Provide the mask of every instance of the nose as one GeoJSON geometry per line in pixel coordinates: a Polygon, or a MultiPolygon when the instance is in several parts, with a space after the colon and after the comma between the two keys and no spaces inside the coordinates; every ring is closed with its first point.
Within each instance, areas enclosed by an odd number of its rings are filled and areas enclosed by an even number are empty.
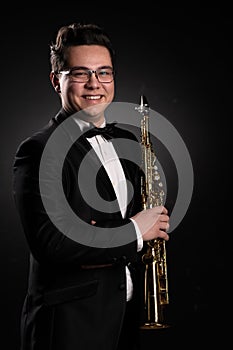
{"type": "Polygon", "coordinates": [[[90,79],[93,75],[93,73],[98,80],[98,78],[96,70],[88,70],[89,78],[90,79]]]}
{"type": "Polygon", "coordinates": [[[97,74],[98,73],[94,70],[90,70],[88,71],[89,77],[89,78],[86,84],[90,85],[89,86],[91,85],[92,87],[99,86],[99,82],[97,74]]]}

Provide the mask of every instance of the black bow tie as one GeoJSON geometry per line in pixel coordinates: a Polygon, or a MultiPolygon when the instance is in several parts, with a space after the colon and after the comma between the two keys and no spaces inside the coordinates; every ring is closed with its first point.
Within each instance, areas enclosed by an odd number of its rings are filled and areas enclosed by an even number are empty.
{"type": "Polygon", "coordinates": [[[101,128],[94,127],[84,133],[84,136],[88,138],[90,138],[97,135],[101,135],[108,140],[115,137],[115,126],[116,122],[112,122],[114,123],[107,123],[105,127],[101,128]]]}

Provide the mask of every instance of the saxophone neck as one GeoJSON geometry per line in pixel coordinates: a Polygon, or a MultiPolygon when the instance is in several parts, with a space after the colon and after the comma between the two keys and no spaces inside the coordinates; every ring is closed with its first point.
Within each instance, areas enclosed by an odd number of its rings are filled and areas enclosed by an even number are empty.
{"type": "Polygon", "coordinates": [[[145,114],[142,119],[141,122],[141,140],[142,144],[143,144],[148,147],[150,145],[149,128],[149,115],[147,114],[145,114]]]}
{"type": "Polygon", "coordinates": [[[141,94],[140,98],[140,102],[139,106],[135,108],[142,116],[141,123],[141,141],[142,145],[144,145],[148,147],[150,145],[149,130],[149,105],[147,100],[145,96],[141,94]]]}

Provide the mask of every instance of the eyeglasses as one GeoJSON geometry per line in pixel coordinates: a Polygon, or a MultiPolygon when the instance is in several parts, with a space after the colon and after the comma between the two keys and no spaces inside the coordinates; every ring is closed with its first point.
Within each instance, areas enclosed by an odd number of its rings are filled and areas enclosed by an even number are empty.
{"type": "Polygon", "coordinates": [[[110,83],[113,81],[114,77],[114,72],[112,68],[110,67],[102,67],[95,70],[91,70],[87,68],[79,67],[74,67],[67,70],[61,71],[60,71],[56,74],[65,74],[70,76],[72,80],[73,81],[83,83],[88,82],[94,73],[96,77],[100,83],[110,83]]]}

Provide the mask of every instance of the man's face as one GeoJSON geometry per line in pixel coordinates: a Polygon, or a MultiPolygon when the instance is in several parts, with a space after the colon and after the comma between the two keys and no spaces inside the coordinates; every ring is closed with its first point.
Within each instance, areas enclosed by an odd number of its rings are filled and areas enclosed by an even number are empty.
{"type": "MultiPolygon", "coordinates": [[[[63,73],[59,75],[59,80],[61,93],[60,94],[62,101],[62,105],[66,111],[74,113],[82,110],[86,110],[86,115],[88,120],[98,126],[103,122],[104,115],[103,113],[108,104],[111,103],[114,97],[114,81],[103,83],[99,82],[94,72],[90,75],[88,81],[84,82],[78,82],[73,80],[72,76],[63,73]]],[[[73,46],[68,48],[66,60],[67,60],[68,68],[77,67],[86,68],[90,70],[94,70],[104,67],[112,67],[112,63],[109,51],[105,47],[97,45],[82,45],[78,46],[73,46]]]]}

